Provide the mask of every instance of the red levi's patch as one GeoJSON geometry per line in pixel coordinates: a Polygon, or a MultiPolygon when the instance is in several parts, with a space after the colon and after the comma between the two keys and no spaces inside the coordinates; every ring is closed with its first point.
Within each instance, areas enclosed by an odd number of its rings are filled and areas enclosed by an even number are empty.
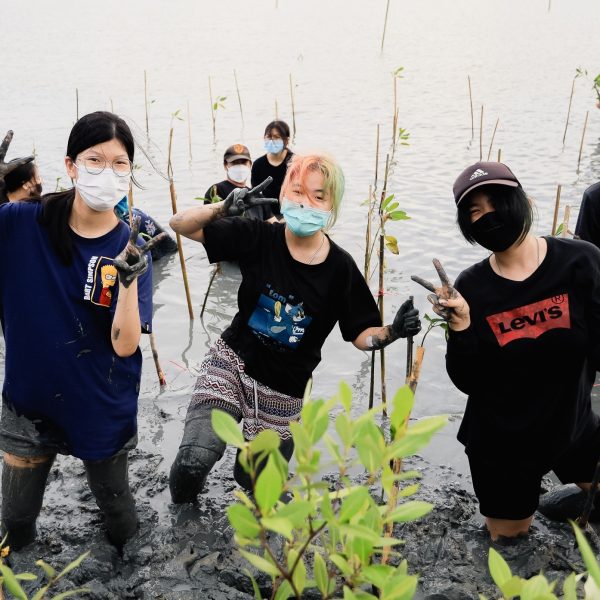
{"type": "Polygon", "coordinates": [[[561,294],[538,302],[486,317],[489,324],[501,348],[515,339],[530,338],[535,339],[549,330],[561,328],[570,328],[569,294],[561,294]]]}

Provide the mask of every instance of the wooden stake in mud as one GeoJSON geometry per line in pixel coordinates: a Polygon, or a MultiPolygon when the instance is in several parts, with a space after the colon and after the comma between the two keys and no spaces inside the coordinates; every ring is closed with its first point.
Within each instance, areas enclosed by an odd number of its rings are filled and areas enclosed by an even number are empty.
{"type": "Polygon", "coordinates": [[[233,72],[236,89],[240,111],[241,118],[242,122],[242,125],[244,125],[244,118],[242,104],[240,92],[236,73],[236,71],[234,68],[233,72]]]}
{"type": "Polygon", "coordinates": [[[212,89],[211,81],[211,77],[209,75],[208,80],[209,95],[210,103],[212,123],[213,137],[213,142],[217,141],[216,140],[216,111],[215,106],[213,102],[212,89]]]}
{"type": "Polygon", "coordinates": [[[382,35],[380,51],[383,52],[384,43],[385,39],[387,24],[389,9],[390,4],[390,0],[387,0],[386,7],[385,17],[384,21],[384,25],[382,35]]]}
{"type": "Polygon", "coordinates": [[[110,100],[111,112],[114,113],[114,107],[113,100],[112,98],[108,99],[110,100]]]}
{"type": "Polygon", "coordinates": [[[564,147],[567,131],[569,123],[569,120],[574,92],[576,77],[574,77],[572,82],[572,86],[571,91],[569,102],[567,115],[565,127],[562,142],[564,147]]]}
{"type": "Polygon", "coordinates": [[[563,220],[562,226],[561,237],[566,238],[568,233],[568,229],[570,218],[570,213],[571,209],[570,205],[566,205],[563,220]]]}
{"type": "Polygon", "coordinates": [[[191,119],[190,108],[189,99],[187,102],[187,113],[188,135],[188,145],[189,157],[190,163],[192,160],[192,144],[191,123],[191,119]]]}
{"type": "Polygon", "coordinates": [[[501,162],[501,159],[502,151],[499,147],[498,151],[498,155],[497,162],[501,162]]]}
{"type": "Polygon", "coordinates": [[[483,126],[483,119],[484,107],[482,104],[481,108],[480,119],[480,131],[479,142],[480,150],[480,161],[483,160],[483,132],[482,134],[483,126]]]}
{"type": "MultiPolygon", "coordinates": [[[[176,238],[182,273],[190,321],[194,319],[194,316],[189,286],[185,261],[183,253],[182,242],[180,234],[176,232],[176,238]]],[[[173,132],[173,127],[171,127],[169,137],[169,139],[167,173],[169,180],[169,186],[173,215],[177,214],[176,194],[173,177],[173,172],[171,159],[173,132]]]]}
{"type": "Polygon", "coordinates": [[[292,131],[293,129],[292,138],[292,142],[295,138],[296,132],[295,110],[295,106],[293,86],[292,76],[290,72],[289,76],[290,94],[291,98],[292,118],[292,131]]]}
{"type": "Polygon", "coordinates": [[[144,89],[145,111],[145,119],[147,135],[149,138],[149,123],[148,108],[147,87],[147,77],[146,70],[144,70],[144,89]]]}
{"type": "Polygon", "coordinates": [[[203,303],[201,308],[200,317],[202,319],[212,285],[216,276],[220,270],[220,263],[217,263],[214,268],[210,278],[204,298],[203,303]]]}
{"type": "Polygon", "coordinates": [[[160,364],[157,347],[154,331],[150,335],[150,344],[155,366],[160,386],[163,387],[166,385],[166,378],[163,370],[160,364]]]}
{"type": "Polygon", "coordinates": [[[275,100],[275,120],[279,120],[278,109],[278,102],[276,98],[275,100]]]}
{"type": "Polygon", "coordinates": [[[583,130],[581,139],[578,159],[577,168],[577,173],[579,173],[581,157],[584,143],[585,136],[587,125],[589,114],[589,109],[586,113],[583,130]]]}
{"type": "Polygon", "coordinates": [[[473,102],[471,84],[470,76],[468,76],[468,84],[469,94],[470,104],[471,122],[472,136],[472,140],[474,136],[474,115],[473,102]]]}
{"type": "Polygon", "coordinates": [[[551,234],[552,236],[556,235],[557,220],[558,218],[560,202],[562,184],[558,184],[557,187],[555,203],[553,219],[551,234]]]}
{"type": "Polygon", "coordinates": [[[78,122],[79,118],[79,99],[78,88],[76,88],[76,119],[78,122]]]}
{"type": "Polygon", "coordinates": [[[490,143],[490,145],[487,157],[487,161],[489,161],[491,156],[492,149],[495,136],[499,122],[499,118],[498,117],[494,127],[494,128],[490,143]]]}

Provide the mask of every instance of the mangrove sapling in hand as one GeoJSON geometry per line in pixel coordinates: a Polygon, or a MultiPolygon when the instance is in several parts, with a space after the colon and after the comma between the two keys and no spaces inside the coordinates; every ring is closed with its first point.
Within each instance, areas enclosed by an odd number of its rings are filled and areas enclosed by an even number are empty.
{"type": "MultiPolygon", "coordinates": [[[[397,546],[401,540],[383,536],[386,525],[416,520],[432,510],[432,504],[416,500],[407,501],[397,506],[392,504],[378,505],[369,487],[380,481],[390,499],[395,480],[404,482],[398,496],[408,498],[418,492],[418,483],[405,483],[420,476],[414,471],[394,476],[389,461],[417,453],[447,421],[445,416],[425,418],[406,428],[405,424],[413,402],[413,395],[406,386],[398,390],[391,403],[390,420],[396,434],[388,442],[375,421],[376,408],[353,420],[351,413],[352,395],[349,387],[342,383],[337,396],[328,401],[311,399],[307,390],[300,422],[291,422],[297,465],[295,475],[289,476],[287,463],[279,451],[280,439],[273,430],[262,430],[253,441],[245,441],[235,420],[226,413],[215,409],[212,414],[213,429],[222,440],[239,448],[239,463],[252,482],[252,498],[241,491],[235,492],[240,502],[229,507],[227,511],[240,552],[253,566],[271,577],[272,587],[267,598],[278,600],[291,597],[300,599],[306,587],[315,587],[324,600],[342,597],[372,599],[377,597],[364,591],[365,586],[374,586],[381,600],[409,600],[416,593],[417,575],[408,575],[408,565],[396,551],[392,552],[399,565],[379,565],[379,558],[384,548],[397,546]],[[362,466],[369,475],[365,485],[353,484],[347,473],[355,466],[362,466]],[[335,483],[321,476],[322,470],[333,466],[339,475],[335,483]],[[336,408],[341,408],[335,419],[335,438],[330,431],[330,413],[336,408]],[[285,538],[283,549],[273,537],[271,531],[285,538]],[[293,498],[287,505],[280,500],[283,493],[293,498]],[[321,450],[323,442],[328,452],[321,450]]],[[[263,596],[253,576],[248,572],[256,599],[263,600],[263,596]]]]}

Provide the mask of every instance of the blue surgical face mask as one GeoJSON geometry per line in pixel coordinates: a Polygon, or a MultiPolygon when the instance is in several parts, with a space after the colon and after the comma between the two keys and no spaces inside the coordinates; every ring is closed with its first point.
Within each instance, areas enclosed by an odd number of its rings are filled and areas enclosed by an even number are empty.
{"type": "Polygon", "coordinates": [[[115,212],[118,218],[122,219],[125,215],[127,215],[129,211],[128,200],[128,196],[125,196],[115,207],[115,212]]]}
{"type": "Polygon", "coordinates": [[[307,206],[291,201],[283,197],[281,212],[285,219],[286,224],[292,233],[300,237],[307,237],[316,233],[327,226],[332,216],[332,211],[324,211],[307,206]]]}
{"type": "Polygon", "coordinates": [[[265,139],[264,144],[266,151],[273,154],[277,154],[281,152],[284,148],[284,144],[283,140],[279,139],[272,140],[270,139],[265,139]]]}

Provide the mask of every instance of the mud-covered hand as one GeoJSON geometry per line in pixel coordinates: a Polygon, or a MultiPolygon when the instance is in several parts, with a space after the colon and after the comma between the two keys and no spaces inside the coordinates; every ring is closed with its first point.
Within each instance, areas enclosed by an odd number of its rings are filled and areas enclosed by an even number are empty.
{"type": "Polygon", "coordinates": [[[243,188],[237,188],[233,190],[224,201],[223,208],[225,216],[241,216],[246,210],[255,206],[278,203],[277,199],[263,197],[262,191],[272,182],[272,177],[268,177],[263,182],[251,189],[243,188]]]}
{"type": "Polygon", "coordinates": [[[418,283],[433,293],[428,295],[427,298],[432,305],[434,312],[448,322],[451,329],[458,331],[466,329],[470,324],[470,312],[468,304],[464,298],[459,294],[453,286],[439,260],[433,258],[433,263],[439,276],[441,282],[441,286],[436,286],[432,283],[416,275],[411,276],[412,280],[418,283]]]}
{"type": "Polygon", "coordinates": [[[162,241],[167,234],[164,232],[152,238],[142,246],[136,246],[141,219],[139,217],[134,218],[128,243],[121,253],[114,258],[114,265],[118,273],[120,282],[126,289],[130,286],[132,282],[145,272],[148,267],[148,258],[146,254],[153,247],[162,241]]]}
{"type": "Polygon", "coordinates": [[[0,145],[0,183],[3,182],[4,177],[17,168],[34,160],[34,156],[30,156],[13,160],[8,163],[5,162],[5,157],[13,137],[13,131],[9,130],[0,145]]]}
{"type": "Polygon", "coordinates": [[[419,311],[414,307],[412,297],[403,303],[397,312],[393,322],[390,327],[392,335],[395,339],[418,335],[421,329],[421,323],[419,317],[419,311]]]}

